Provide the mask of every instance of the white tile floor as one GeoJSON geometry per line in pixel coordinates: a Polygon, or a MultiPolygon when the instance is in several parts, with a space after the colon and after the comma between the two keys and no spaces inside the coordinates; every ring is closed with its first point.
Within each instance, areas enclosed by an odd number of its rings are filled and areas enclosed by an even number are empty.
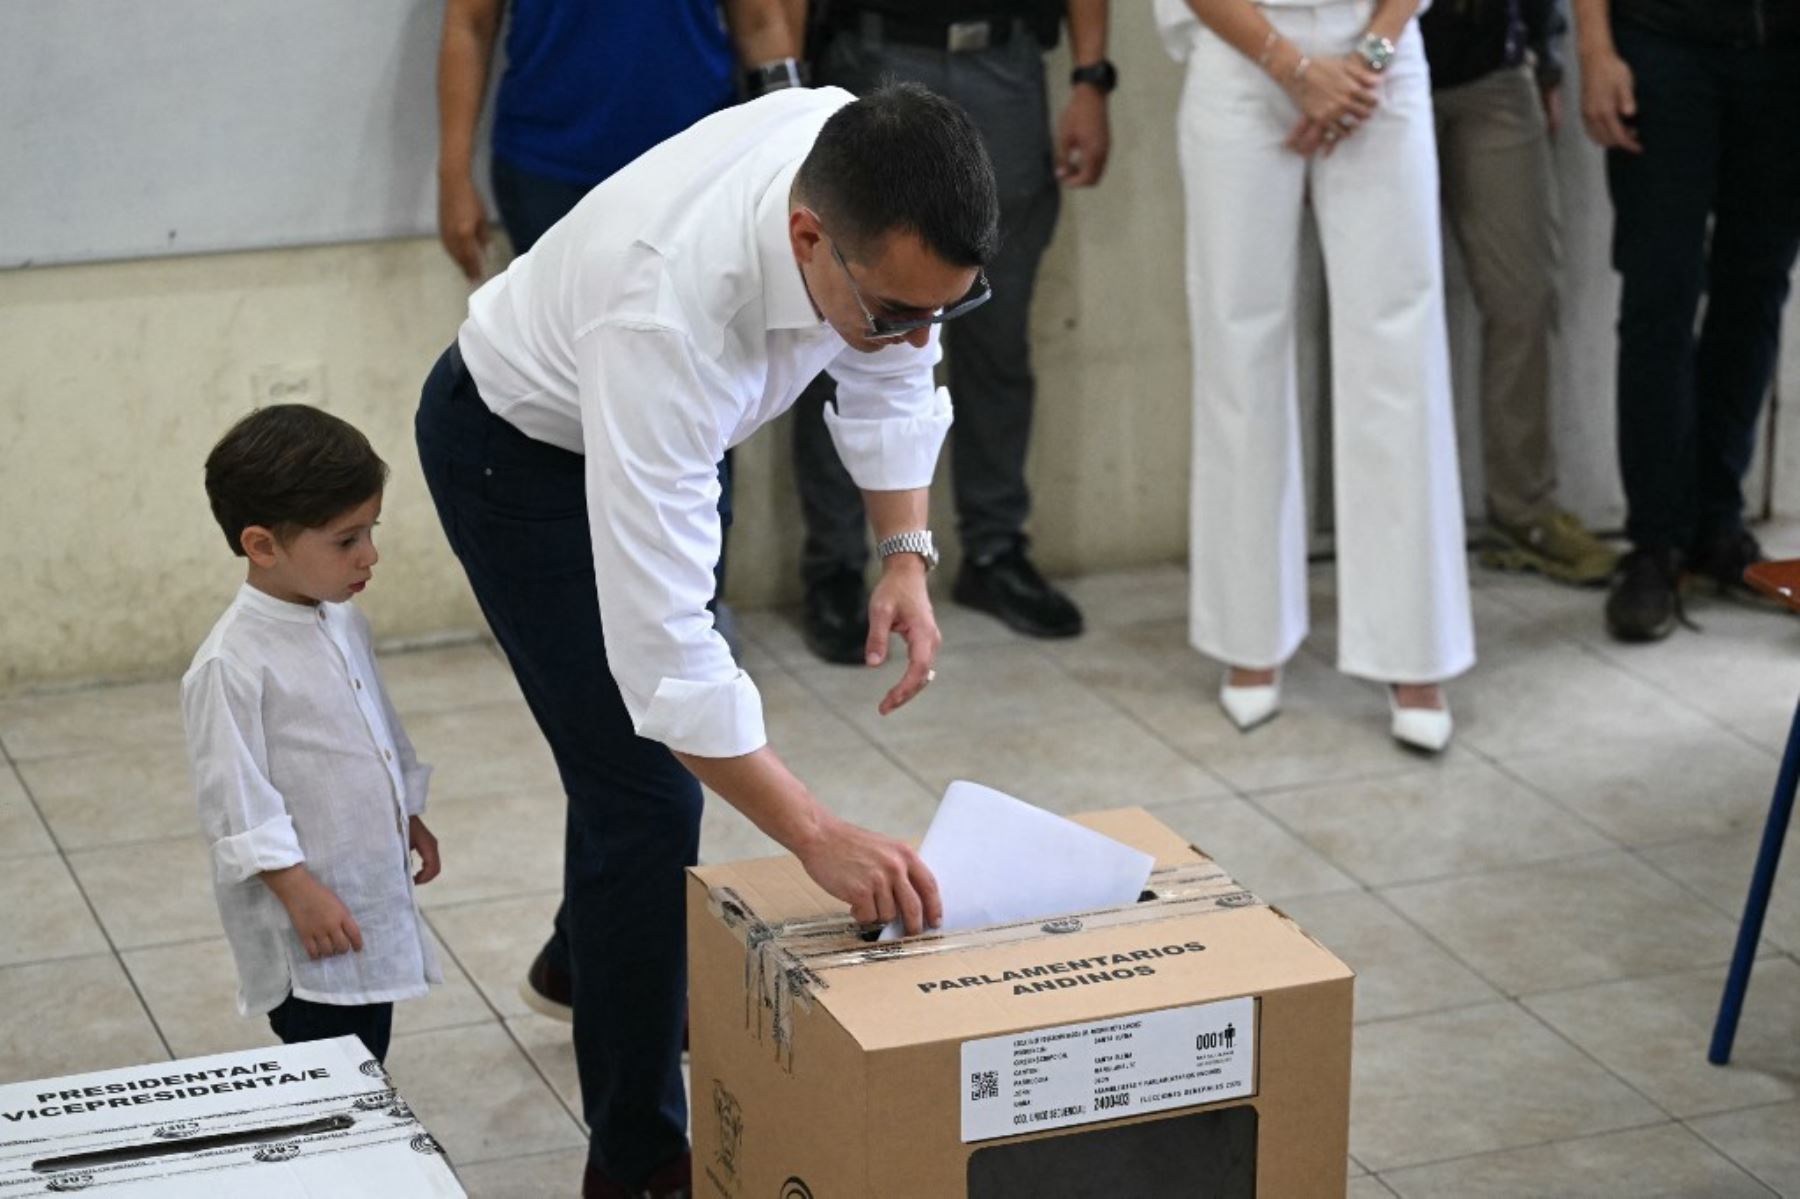
{"type": "MultiPolygon", "coordinates": [[[[1315,932],[1359,970],[1351,1197],[1800,1196],[1800,862],[1789,862],[1776,896],[1733,1067],[1711,1068],[1703,1054],[1763,814],[1800,680],[1800,620],[1704,599],[1691,604],[1701,629],[1649,648],[1613,645],[1602,630],[1599,595],[1474,570],[1481,666],[1451,688],[1459,741],[1440,762],[1407,755],[1388,742],[1380,691],[1335,674],[1325,627],[1287,674],[1285,715],[1249,737],[1231,730],[1213,702],[1218,670],[1185,647],[1185,575],[1169,566],[1087,577],[1072,584],[1092,627],[1071,643],[1025,642],[985,618],[947,607],[941,679],[917,706],[879,720],[875,680],[810,660],[788,613],[743,612],[741,624],[777,745],[816,790],[849,816],[907,836],[922,833],[943,784],[968,774],[1061,811],[1144,803],[1315,932]]],[[[173,681],[0,698],[0,1082],[267,1044],[267,1027],[233,1015],[231,964],[217,928],[183,763],[173,681]]],[[[583,1142],[567,1028],[528,1012],[515,988],[553,912],[562,821],[555,774],[505,667],[487,646],[468,645],[386,658],[383,668],[420,750],[439,767],[431,819],[444,845],[445,875],[423,894],[449,979],[430,999],[400,1008],[391,1066],[478,1196],[573,1194],[583,1142]]],[[[770,843],[716,801],[706,815],[702,855],[711,861],[770,851],[770,843]]],[[[1315,611],[1328,624],[1333,586],[1318,570],[1315,611]]],[[[1800,552],[1792,527],[1772,535],[1773,549],[1800,552]]]]}

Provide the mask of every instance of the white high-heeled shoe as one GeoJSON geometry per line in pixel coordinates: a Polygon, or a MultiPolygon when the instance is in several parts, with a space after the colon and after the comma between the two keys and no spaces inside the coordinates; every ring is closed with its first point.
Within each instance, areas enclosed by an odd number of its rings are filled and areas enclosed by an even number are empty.
{"type": "Polygon", "coordinates": [[[1230,672],[1228,668],[1221,684],[1219,702],[1228,717],[1241,732],[1246,732],[1274,718],[1280,711],[1280,675],[1270,684],[1250,686],[1233,686],[1230,682],[1230,672]]]}
{"type": "Polygon", "coordinates": [[[1433,754],[1443,752],[1452,740],[1454,723],[1446,702],[1443,708],[1400,707],[1394,688],[1390,686],[1388,690],[1391,714],[1391,733],[1395,740],[1406,746],[1433,754]]]}

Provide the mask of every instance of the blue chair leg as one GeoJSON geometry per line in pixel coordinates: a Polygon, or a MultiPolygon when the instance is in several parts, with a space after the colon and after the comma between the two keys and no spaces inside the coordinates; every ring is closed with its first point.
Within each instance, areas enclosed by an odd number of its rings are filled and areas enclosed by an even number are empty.
{"type": "Polygon", "coordinates": [[[1725,1065],[1729,1061],[1758,944],[1800,778],[1800,708],[1796,708],[1754,871],[1742,921],[1707,1059],[1714,1065],[1725,1065]]]}

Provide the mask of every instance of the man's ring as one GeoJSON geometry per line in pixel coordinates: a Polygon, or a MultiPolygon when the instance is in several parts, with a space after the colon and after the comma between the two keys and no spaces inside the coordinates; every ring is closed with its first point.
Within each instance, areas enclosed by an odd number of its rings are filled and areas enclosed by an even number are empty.
{"type": "Polygon", "coordinates": [[[928,684],[935,681],[937,675],[935,669],[928,669],[924,681],[928,684]]]}

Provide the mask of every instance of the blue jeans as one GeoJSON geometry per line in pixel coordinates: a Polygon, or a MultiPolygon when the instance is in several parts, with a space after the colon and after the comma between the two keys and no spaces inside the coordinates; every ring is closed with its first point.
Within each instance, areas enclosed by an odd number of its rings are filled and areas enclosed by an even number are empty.
{"type": "Polygon", "coordinates": [[[1741,481],[1753,452],[1756,421],[1774,369],[1781,315],[1800,238],[1800,47],[1735,48],[1695,44],[1621,24],[1616,45],[1634,74],[1641,154],[1609,150],[1606,169],[1615,211],[1613,259],[1622,281],[1618,350],[1618,434],[1621,474],[1628,502],[1627,533],[1639,548],[1685,550],[1696,538],[1735,531],[1742,521],[1741,481]],[[1697,337],[1694,323],[1702,294],[1708,303],[1697,337]]]}
{"type": "Polygon", "coordinates": [[[453,345],[437,362],[424,386],[415,428],[423,472],[447,538],[552,750],[566,794],[564,916],[574,997],[573,1033],[584,1118],[591,1130],[590,1162],[615,1179],[642,1178],[685,1151],[686,1099],[679,1066],[686,1009],[684,869],[697,861],[702,788],[663,745],[638,737],[607,663],[587,516],[583,456],[529,438],[487,409],[453,345]]]}
{"type": "Polygon", "coordinates": [[[282,1003],[267,1014],[271,1029],[286,1044],[331,1039],[348,1035],[358,1036],[377,1061],[385,1062],[391,1039],[393,1003],[350,1005],[326,1004],[297,998],[290,994],[282,1003]]]}

